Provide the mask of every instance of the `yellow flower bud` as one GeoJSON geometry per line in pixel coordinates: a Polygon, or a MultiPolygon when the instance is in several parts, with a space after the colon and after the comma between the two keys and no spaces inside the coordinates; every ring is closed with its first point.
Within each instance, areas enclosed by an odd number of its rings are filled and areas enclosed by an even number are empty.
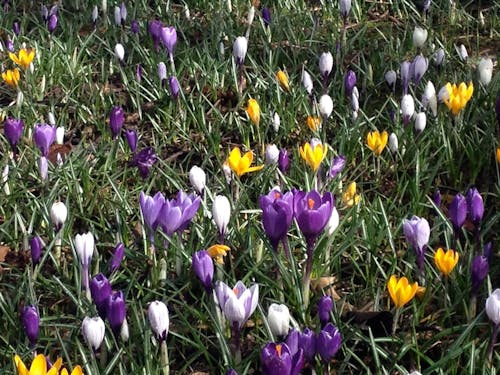
{"type": "Polygon", "coordinates": [[[409,284],[408,280],[405,276],[399,279],[395,276],[397,275],[392,275],[389,280],[387,286],[389,294],[393,302],[397,308],[401,308],[406,304],[413,299],[418,289],[418,283],[409,284]]]}

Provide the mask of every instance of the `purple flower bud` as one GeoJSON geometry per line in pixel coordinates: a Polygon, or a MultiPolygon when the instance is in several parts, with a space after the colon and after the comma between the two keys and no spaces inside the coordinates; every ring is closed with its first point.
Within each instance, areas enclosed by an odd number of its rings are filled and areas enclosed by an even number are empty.
{"type": "Polygon", "coordinates": [[[9,52],[14,52],[14,44],[11,39],[7,39],[6,42],[6,47],[9,52]]]}
{"type": "Polygon", "coordinates": [[[342,155],[339,155],[333,159],[331,163],[331,167],[329,171],[329,178],[333,178],[343,170],[346,164],[346,157],[342,155]]]}
{"type": "Polygon", "coordinates": [[[38,163],[39,174],[42,181],[46,180],[48,175],[48,160],[45,156],[41,156],[38,163]]]}
{"type": "Polygon", "coordinates": [[[318,302],[318,314],[320,321],[322,325],[323,326],[329,322],[330,318],[330,312],[332,311],[333,307],[333,301],[330,295],[323,295],[318,302]]]}
{"type": "Polygon", "coordinates": [[[161,32],[161,39],[163,44],[167,50],[171,61],[173,61],[173,53],[175,46],[177,42],[177,35],[176,30],[173,26],[170,26],[166,27],[162,27],[161,32]]]}
{"type": "Polygon", "coordinates": [[[469,218],[476,226],[481,222],[483,215],[484,211],[484,207],[483,200],[477,189],[475,187],[468,190],[466,198],[469,218]]]}
{"type": "Polygon", "coordinates": [[[111,285],[108,279],[101,273],[91,278],[90,287],[91,296],[97,308],[99,315],[103,320],[106,316],[107,303],[112,291],[111,285]]]}
{"type": "Polygon", "coordinates": [[[264,21],[265,26],[269,26],[271,22],[271,12],[269,8],[268,7],[264,7],[261,12],[263,21],[264,21]]]}
{"type": "Polygon", "coordinates": [[[106,316],[109,322],[113,332],[117,337],[120,333],[121,327],[126,315],[126,309],[124,296],[122,290],[111,293],[107,300],[107,305],[106,316]]]}
{"type": "Polygon", "coordinates": [[[332,323],[328,323],[320,332],[317,337],[316,341],[316,345],[317,351],[323,361],[327,363],[333,358],[339,349],[341,345],[341,335],[339,331],[332,323]]]}
{"type": "Polygon", "coordinates": [[[23,120],[9,117],[4,120],[4,133],[14,153],[16,153],[17,145],[21,137],[23,131],[24,125],[23,120]]]}
{"type": "Polygon", "coordinates": [[[174,76],[170,76],[168,81],[169,83],[169,89],[170,93],[175,100],[177,100],[179,95],[180,90],[180,86],[178,81],[176,77],[174,76]]]}
{"type": "Polygon", "coordinates": [[[113,139],[117,139],[118,136],[124,123],[124,113],[123,109],[119,106],[114,106],[112,109],[110,116],[110,126],[112,134],[113,139]]]}
{"type": "Polygon", "coordinates": [[[310,363],[314,363],[314,359],[316,352],[316,336],[314,332],[308,328],[305,328],[303,332],[301,333],[298,341],[299,349],[303,350],[306,361],[310,363]]]}
{"type": "Polygon", "coordinates": [[[35,265],[39,263],[42,251],[43,244],[41,238],[38,236],[34,236],[30,241],[30,248],[32,261],[33,265],[35,265]]]}
{"type": "Polygon", "coordinates": [[[487,259],[489,264],[491,262],[492,250],[492,242],[489,242],[485,244],[483,250],[483,254],[487,259]]]}
{"type": "Polygon", "coordinates": [[[50,147],[55,140],[56,136],[56,126],[52,126],[47,124],[36,124],[34,128],[33,139],[34,137],[34,142],[39,149],[42,154],[42,156],[47,157],[49,152],[50,147]]]}
{"type": "Polygon", "coordinates": [[[153,40],[153,45],[154,43],[155,50],[158,50],[159,44],[161,40],[161,37],[163,25],[161,21],[157,20],[153,20],[148,23],[148,31],[150,35],[153,40]]]}
{"type": "Polygon", "coordinates": [[[471,266],[472,291],[472,295],[477,295],[482,283],[488,274],[489,270],[489,263],[487,257],[483,255],[478,255],[473,258],[471,266]]]}
{"type": "Polygon", "coordinates": [[[58,22],[58,18],[56,14],[53,14],[49,17],[47,26],[49,33],[51,33],[52,34],[55,30],[57,26],[58,22]]]}
{"type": "Polygon", "coordinates": [[[15,20],[13,23],[13,31],[17,37],[18,35],[19,37],[20,31],[20,24],[18,20],[15,20]]]}
{"type": "Polygon", "coordinates": [[[49,14],[48,9],[46,5],[42,5],[41,10],[42,20],[43,18],[44,22],[47,22],[48,20],[49,14]]]}
{"type": "Polygon", "coordinates": [[[227,370],[226,375],[238,375],[238,373],[233,369],[231,368],[227,370]]]}
{"type": "Polygon", "coordinates": [[[110,264],[110,273],[112,273],[116,271],[120,266],[124,256],[125,247],[123,243],[119,242],[115,247],[114,249],[112,258],[110,264]]]}
{"type": "Polygon", "coordinates": [[[157,162],[157,157],[155,153],[154,148],[150,147],[146,147],[139,152],[135,154],[130,162],[130,166],[136,166],[139,170],[142,177],[145,178],[148,176],[150,168],[157,162]]]}
{"type": "Polygon", "coordinates": [[[410,74],[414,82],[416,88],[417,87],[421,79],[427,70],[428,66],[428,59],[421,55],[417,55],[414,59],[410,67],[410,74]]]}
{"type": "Polygon", "coordinates": [[[125,4],[125,3],[122,2],[119,8],[120,12],[120,15],[121,25],[124,26],[126,21],[127,15],[127,8],[125,4]]]}
{"type": "Polygon", "coordinates": [[[200,250],[202,251],[195,252],[192,257],[192,263],[193,269],[195,273],[208,293],[211,293],[212,287],[212,283],[214,272],[214,267],[212,259],[206,250],[200,250]]]}
{"type": "Polygon", "coordinates": [[[402,83],[403,89],[403,93],[405,96],[408,92],[409,83],[411,78],[410,71],[411,63],[407,61],[405,61],[401,64],[400,68],[400,72],[402,83]]]}
{"type": "Polygon", "coordinates": [[[26,335],[29,340],[31,345],[34,346],[38,338],[39,332],[40,317],[37,308],[33,305],[28,305],[23,308],[22,313],[22,321],[26,335]]]}
{"type": "Polygon", "coordinates": [[[285,149],[281,149],[279,153],[278,160],[278,166],[280,171],[284,174],[289,170],[290,166],[290,161],[288,153],[289,152],[285,149]]]}
{"type": "Polygon", "coordinates": [[[138,82],[141,82],[143,73],[142,65],[141,64],[137,64],[136,67],[136,78],[138,82]]]}
{"type": "Polygon", "coordinates": [[[135,19],[131,22],[131,26],[130,29],[132,33],[137,34],[138,34],[140,30],[140,26],[138,21],[139,20],[135,19]]]}
{"type": "Polygon", "coordinates": [[[135,152],[137,148],[137,144],[138,140],[137,132],[134,130],[126,130],[125,133],[126,139],[129,147],[132,152],[135,152]]]}
{"type": "Polygon", "coordinates": [[[293,218],[293,207],[294,195],[290,192],[283,194],[277,190],[272,190],[268,195],[262,195],[259,199],[259,205],[262,210],[262,219],[264,230],[272,245],[274,252],[278,250],[279,241],[286,239],[287,233],[291,225],[293,218]]]}
{"type": "Polygon", "coordinates": [[[348,97],[351,97],[353,89],[356,84],[356,75],[354,71],[350,70],[348,70],[345,76],[344,82],[346,93],[348,97]]]}
{"type": "Polygon", "coordinates": [[[465,198],[461,193],[456,194],[448,208],[448,212],[450,220],[451,221],[456,232],[460,231],[460,230],[464,223],[466,218],[467,212],[467,203],[465,198]]]}
{"type": "Polygon", "coordinates": [[[439,190],[436,190],[436,191],[433,196],[433,200],[435,204],[438,208],[441,206],[441,194],[439,190]]]}

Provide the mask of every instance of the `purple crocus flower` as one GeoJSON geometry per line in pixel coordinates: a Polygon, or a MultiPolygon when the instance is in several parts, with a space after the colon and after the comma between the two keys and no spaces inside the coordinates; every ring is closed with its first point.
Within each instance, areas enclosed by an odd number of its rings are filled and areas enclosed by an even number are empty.
{"type": "Polygon", "coordinates": [[[155,50],[158,50],[161,39],[162,30],[163,26],[162,22],[158,20],[152,20],[154,21],[149,21],[148,26],[148,31],[150,35],[153,40],[153,45],[154,43],[155,50]]]}
{"type": "Polygon", "coordinates": [[[458,193],[453,199],[448,208],[449,218],[453,225],[455,232],[458,233],[463,225],[466,219],[467,211],[467,202],[465,198],[462,194],[458,193]]]}
{"type": "Polygon", "coordinates": [[[477,227],[479,225],[482,219],[484,212],[484,205],[483,200],[477,189],[474,187],[469,189],[467,193],[466,198],[469,218],[477,227]]]}
{"type": "Polygon", "coordinates": [[[403,222],[403,232],[405,236],[408,243],[413,247],[417,257],[417,262],[420,270],[423,272],[424,268],[424,258],[425,252],[430,235],[430,229],[428,221],[424,218],[413,216],[410,220],[404,219],[403,222]]]}
{"type": "Polygon", "coordinates": [[[271,22],[271,12],[269,8],[268,7],[264,7],[261,12],[262,18],[266,27],[270,27],[269,26],[271,22]]]}
{"type": "Polygon", "coordinates": [[[238,375],[238,374],[233,368],[229,368],[226,373],[225,375],[238,375]]]}
{"type": "Polygon", "coordinates": [[[330,318],[330,312],[332,311],[333,307],[333,301],[330,295],[323,295],[318,302],[318,316],[320,320],[322,326],[323,326],[329,322],[330,318]]]}
{"type": "Polygon", "coordinates": [[[38,338],[39,332],[40,317],[36,306],[32,305],[28,305],[23,308],[22,313],[22,321],[26,335],[29,340],[31,345],[34,346],[38,338]]]}
{"type": "Polygon", "coordinates": [[[117,337],[120,332],[121,328],[126,315],[125,299],[122,290],[111,293],[107,300],[107,305],[106,316],[109,322],[113,332],[117,337]]]}
{"type": "Polygon", "coordinates": [[[105,319],[106,315],[107,307],[108,303],[108,299],[111,295],[112,291],[111,285],[109,281],[104,274],[100,273],[93,277],[90,282],[90,290],[92,299],[97,307],[98,313],[101,318],[105,319]]]}
{"type": "Polygon", "coordinates": [[[476,296],[484,280],[488,274],[489,270],[489,265],[488,258],[483,255],[476,255],[473,259],[471,265],[472,294],[476,296]]]}
{"type": "Polygon", "coordinates": [[[272,342],[265,345],[261,352],[261,358],[263,373],[265,375],[298,375],[304,366],[304,358],[302,349],[296,353],[292,353],[290,349],[286,343],[272,343],[272,342]]]}
{"type": "Polygon", "coordinates": [[[116,271],[120,266],[124,256],[125,247],[123,243],[119,242],[115,247],[113,253],[110,264],[110,273],[112,273],[116,271]]]}
{"type": "Polygon", "coordinates": [[[354,86],[356,86],[356,75],[354,71],[350,70],[348,70],[345,76],[344,82],[346,93],[348,97],[351,97],[353,90],[354,86]]]}
{"type": "Polygon", "coordinates": [[[212,287],[212,283],[214,272],[214,267],[212,259],[206,250],[201,250],[194,253],[192,257],[192,263],[193,269],[196,275],[201,282],[207,292],[207,293],[211,293],[212,287]]]}
{"type": "Polygon", "coordinates": [[[138,34],[140,30],[140,26],[138,21],[139,20],[135,19],[131,22],[131,26],[130,29],[132,33],[137,34],[138,34]]]}
{"type": "Polygon", "coordinates": [[[162,44],[164,45],[167,50],[169,55],[170,61],[173,61],[173,55],[174,49],[177,43],[177,33],[175,27],[171,26],[167,26],[169,27],[162,27],[161,32],[161,36],[162,44]]]}
{"type": "Polygon", "coordinates": [[[124,123],[124,110],[119,106],[114,106],[110,114],[110,126],[112,134],[112,139],[117,139],[118,136],[124,123]]]}
{"type": "Polygon", "coordinates": [[[439,190],[436,190],[434,194],[433,195],[433,200],[435,204],[439,209],[441,205],[441,194],[439,190]]]}
{"type": "Polygon", "coordinates": [[[48,20],[47,26],[49,33],[51,33],[52,34],[55,30],[58,24],[58,19],[57,14],[53,13],[55,14],[50,15],[49,19],[48,20]]]}
{"type": "Polygon", "coordinates": [[[417,55],[411,64],[410,69],[410,75],[414,82],[415,87],[417,87],[421,79],[427,70],[428,66],[428,59],[421,55],[417,55]]]}
{"type": "Polygon", "coordinates": [[[253,312],[257,306],[259,295],[259,291],[258,284],[255,284],[248,288],[239,280],[233,288],[231,288],[222,281],[218,281],[215,287],[215,291],[218,303],[227,320],[229,321],[233,331],[240,330],[253,312]]]}
{"type": "Polygon", "coordinates": [[[331,163],[331,167],[328,173],[329,177],[333,178],[343,170],[346,164],[346,157],[343,155],[339,155],[333,159],[331,163]]]}
{"type": "Polygon", "coordinates": [[[189,194],[189,195],[182,191],[179,191],[176,198],[171,200],[165,200],[165,201],[158,217],[159,223],[167,236],[170,237],[177,231],[181,232],[186,228],[196,213],[201,202],[200,197],[189,194]]]}
{"type": "Polygon", "coordinates": [[[323,361],[327,363],[333,358],[338,351],[341,345],[341,335],[339,331],[332,323],[328,323],[320,332],[317,337],[316,341],[316,345],[317,351],[323,361]]]}
{"type": "Polygon", "coordinates": [[[278,156],[278,165],[279,169],[283,174],[287,172],[289,170],[290,166],[290,160],[288,152],[286,149],[281,149],[278,156]]]}
{"type": "Polygon", "coordinates": [[[127,130],[125,131],[125,135],[127,142],[127,143],[131,151],[134,152],[136,151],[137,147],[138,138],[137,133],[135,130],[127,130]]]}
{"type": "Polygon", "coordinates": [[[150,168],[157,162],[157,157],[153,147],[146,147],[134,155],[130,162],[130,166],[134,166],[138,167],[140,173],[143,178],[145,178],[148,176],[150,168]]]}
{"type": "Polygon", "coordinates": [[[311,364],[314,363],[314,359],[316,352],[317,343],[317,339],[315,333],[310,328],[305,328],[301,334],[300,332],[298,343],[299,348],[304,351],[304,356],[307,362],[311,364]]]}
{"type": "Polygon", "coordinates": [[[42,156],[47,157],[49,152],[50,147],[55,140],[56,134],[56,126],[52,126],[47,124],[37,124],[34,128],[33,138],[36,145],[40,150],[42,156]]]}
{"type": "Polygon", "coordinates": [[[42,251],[43,244],[41,239],[40,237],[35,235],[30,241],[30,249],[33,266],[37,265],[39,263],[42,251]]]}
{"type": "Polygon", "coordinates": [[[14,52],[14,45],[13,41],[9,38],[7,38],[6,42],[5,42],[7,50],[10,52],[14,52]]]}
{"type": "Polygon", "coordinates": [[[294,196],[294,214],[297,221],[298,225],[308,244],[313,244],[326,225],[331,215],[334,205],[334,200],[333,195],[329,192],[325,192],[322,197],[317,191],[314,190],[309,192],[297,191],[294,196]]]}
{"type": "Polygon", "coordinates": [[[293,193],[289,192],[284,194],[277,190],[272,190],[268,195],[262,195],[259,199],[259,205],[262,210],[262,220],[264,229],[273,247],[274,252],[278,250],[279,241],[285,240],[293,218],[293,193]]]}
{"type": "Polygon", "coordinates": [[[139,201],[142,214],[145,224],[152,235],[156,230],[158,226],[159,222],[159,216],[162,209],[165,203],[165,199],[162,193],[158,192],[152,197],[141,192],[139,197],[139,201]]]}
{"type": "Polygon", "coordinates": [[[18,153],[17,152],[17,145],[21,137],[24,127],[24,123],[22,119],[18,119],[9,117],[4,120],[4,133],[11,147],[14,154],[18,153]]]}
{"type": "Polygon", "coordinates": [[[410,68],[411,64],[409,61],[405,61],[401,64],[400,69],[400,71],[403,89],[403,95],[406,95],[408,92],[409,83],[411,78],[410,68]]]}
{"type": "Polygon", "coordinates": [[[13,31],[16,36],[19,36],[20,32],[20,24],[18,20],[15,20],[13,23],[13,31]]]}
{"type": "Polygon", "coordinates": [[[170,93],[175,100],[177,100],[180,92],[180,87],[179,82],[175,76],[170,76],[168,80],[169,85],[169,89],[170,93]]]}

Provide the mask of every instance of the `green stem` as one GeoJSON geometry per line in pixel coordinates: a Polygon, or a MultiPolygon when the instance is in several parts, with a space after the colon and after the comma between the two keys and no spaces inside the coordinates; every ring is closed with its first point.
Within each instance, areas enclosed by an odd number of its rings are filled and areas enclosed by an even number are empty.
{"type": "Polygon", "coordinates": [[[161,347],[161,363],[162,371],[163,375],[169,375],[169,363],[168,350],[167,345],[165,340],[162,340],[161,347]]]}

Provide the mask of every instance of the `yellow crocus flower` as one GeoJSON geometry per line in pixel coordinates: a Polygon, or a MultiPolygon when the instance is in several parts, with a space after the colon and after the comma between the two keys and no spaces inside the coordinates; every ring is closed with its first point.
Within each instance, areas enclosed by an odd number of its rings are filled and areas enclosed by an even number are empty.
{"type": "Polygon", "coordinates": [[[279,70],[276,75],[276,77],[280,85],[284,90],[289,91],[289,80],[285,72],[281,70],[279,70]]]}
{"type": "Polygon", "coordinates": [[[352,181],[347,187],[344,193],[343,194],[343,203],[349,207],[351,207],[359,203],[360,199],[361,199],[360,195],[356,193],[356,182],[352,181]]]}
{"type": "Polygon", "coordinates": [[[47,364],[44,354],[38,354],[32,362],[29,371],[19,356],[15,355],[14,359],[15,365],[17,369],[18,375],[59,375],[59,370],[62,365],[62,360],[60,357],[53,365],[48,372],[47,369],[47,364]]]}
{"type": "Polygon", "coordinates": [[[23,68],[23,69],[27,69],[33,60],[35,55],[35,50],[33,49],[25,49],[23,48],[19,50],[18,55],[15,54],[11,52],[9,52],[9,56],[12,61],[23,68]]]}
{"type": "Polygon", "coordinates": [[[261,170],[265,165],[250,167],[253,161],[253,153],[250,151],[247,152],[242,156],[240,149],[236,146],[231,152],[226,162],[234,173],[239,177],[246,173],[257,171],[261,170]]]}
{"type": "Polygon", "coordinates": [[[389,280],[387,286],[390,296],[397,309],[400,308],[413,299],[418,289],[418,283],[409,284],[408,279],[405,277],[397,278],[396,275],[392,275],[389,280]]]}
{"type": "Polygon", "coordinates": [[[256,99],[250,98],[247,105],[246,111],[251,121],[257,126],[259,125],[260,119],[260,107],[256,99]]]}
{"type": "Polygon", "coordinates": [[[384,130],[381,134],[377,129],[376,131],[372,131],[368,133],[366,142],[367,142],[368,147],[372,150],[375,155],[379,156],[383,151],[387,144],[388,138],[388,133],[384,130]]]}
{"type": "MultiPolygon", "coordinates": [[[[81,366],[77,365],[73,370],[70,375],[83,375],[83,372],[81,366]]],[[[68,370],[67,371],[65,367],[61,372],[60,375],[69,375],[68,370]]]]}
{"type": "Polygon", "coordinates": [[[317,131],[321,124],[321,118],[316,116],[308,116],[306,122],[308,127],[313,131],[317,131]]]}
{"type": "Polygon", "coordinates": [[[444,102],[448,107],[454,116],[458,115],[459,112],[465,107],[467,103],[471,98],[474,90],[473,84],[471,81],[468,86],[463,82],[458,85],[458,88],[456,84],[447,83],[445,86],[448,94],[448,98],[444,98],[444,102]]]}
{"type": "Polygon", "coordinates": [[[445,252],[442,248],[438,248],[434,256],[434,260],[437,268],[446,276],[448,276],[454,268],[458,262],[459,258],[459,253],[454,251],[450,249],[445,252]]]}
{"type": "Polygon", "coordinates": [[[14,88],[16,88],[20,79],[20,74],[19,69],[15,68],[13,70],[9,69],[2,73],[2,77],[5,82],[5,83],[14,88]]]}
{"type": "Polygon", "coordinates": [[[223,258],[223,256],[227,255],[227,252],[230,251],[230,247],[222,244],[217,244],[210,246],[207,250],[207,252],[211,258],[215,259],[217,263],[222,264],[224,263],[223,258]]]}
{"type": "Polygon", "coordinates": [[[321,163],[327,154],[328,148],[320,142],[316,143],[314,147],[308,142],[303,146],[299,146],[299,152],[301,156],[307,163],[316,173],[321,163]]]}

